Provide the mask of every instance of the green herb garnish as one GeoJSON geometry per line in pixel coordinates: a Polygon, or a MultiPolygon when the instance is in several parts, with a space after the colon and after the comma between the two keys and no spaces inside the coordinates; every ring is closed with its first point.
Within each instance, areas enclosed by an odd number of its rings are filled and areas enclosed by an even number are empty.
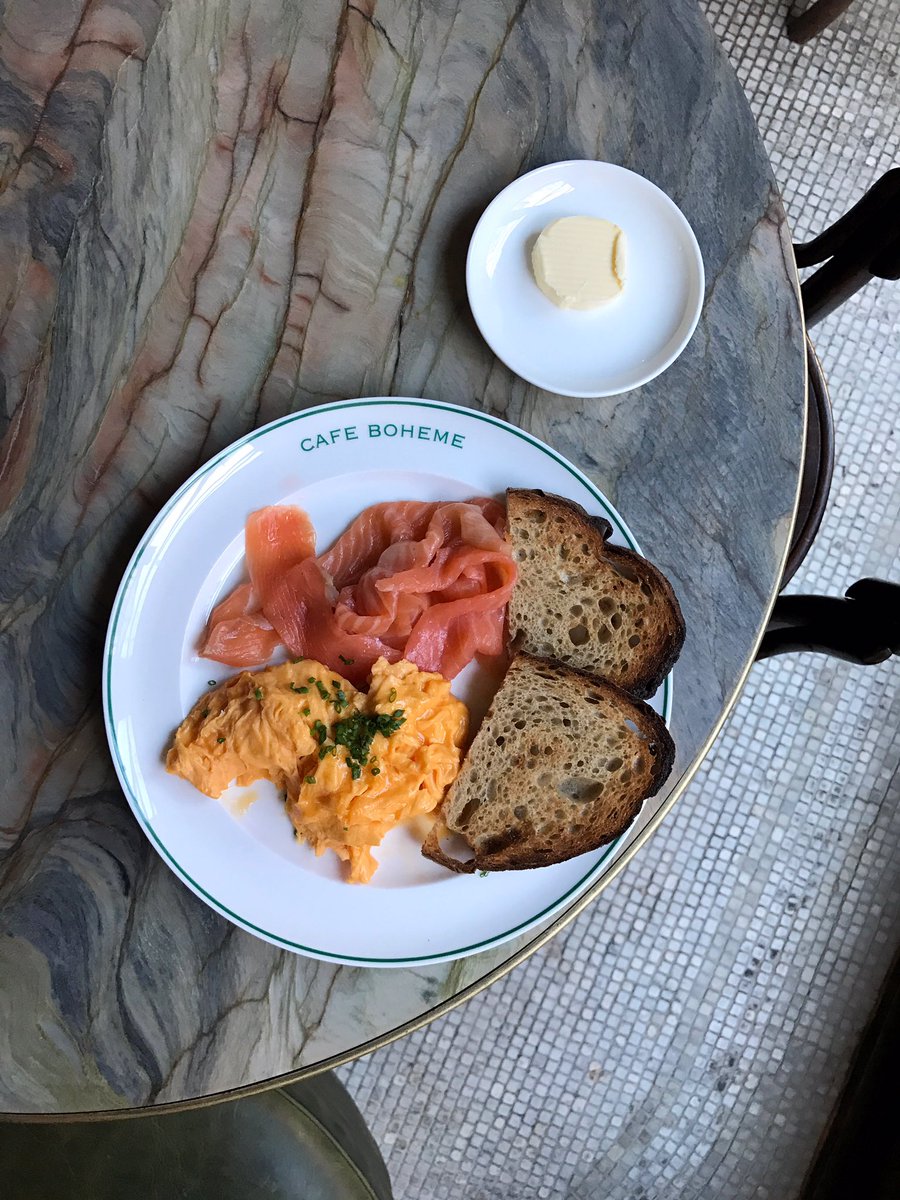
{"type": "Polygon", "coordinates": [[[371,768],[371,773],[374,777],[380,774],[380,768],[376,766],[371,768]]]}
{"type": "Polygon", "coordinates": [[[351,665],[355,662],[355,658],[347,658],[341,654],[339,654],[339,659],[346,665],[351,665]]]}
{"type": "Polygon", "coordinates": [[[339,686],[336,681],[332,681],[335,688],[335,697],[333,702],[336,709],[340,714],[349,704],[346,694],[339,686]]]}
{"type": "Polygon", "coordinates": [[[292,681],[289,685],[290,689],[295,693],[303,695],[308,694],[309,688],[305,686],[296,686],[292,681]]]}
{"type": "Polygon", "coordinates": [[[330,699],[329,691],[325,685],[319,680],[315,680],[315,685],[321,698],[326,701],[330,699]]]}
{"type": "Polygon", "coordinates": [[[304,707],[301,711],[303,716],[304,715],[310,715],[311,711],[309,707],[304,707]]]}
{"type": "Polygon", "coordinates": [[[327,755],[336,753],[337,746],[333,744],[322,745],[319,750],[318,755],[320,761],[324,759],[327,755]]]}
{"type": "Polygon", "coordinates": [[[260,687],[256,687],[254,692],[255,698],[259,701],[263,699],[263,692],[260,687]]]}
{"type": "Polygon", "coordinates": [[[308,784],[314,784],[316,781],[316,775],[307,775],[305,778],[305,782],[308,784]]]}
{"type": "Polygon", "coordinates": [[[290,662],[295,665],[303,661],[301,658],[292,658],[291,657],[290,662]]]}
{"type": "Polygon", "coordinates": [[[226,741],[225,737],[221,736],[217,738],[217,743],[220,744],[224,743],[226,741]]]}
{"type": "Polygon", "coordinates": [[[489,872],[485,870],[481,870],[483,871],[479,871],[479,876],[483,878],[488,876],[489,872]]]}
{"type": "Polygon", "coordinates": [[[217,686],[216,685],[217,681],[213,679],[214,680],[208,680],[207,683],[209,687],[217,686]]]}
{"type": "Polygon", "coordinates": [[[396,700],[397,694],[396,688],[391,688],[388,697],[388,702],[393,702],[396,700]]]}
{"type": "Polygon", "coordinates": [[[327,737],[327,730],[325,726],[321,721],[317,719],[312,723],[312,732],[320,746],[324,743],[327,737]]]}
{"type": "Polygon", "coordinates": [[[388,737],[399,729],[406,721],[403,709],[396,709],[392,714],[384,713],[371,715],[357,712],[335,724],[333,732],[334,743],[345,747],[349,752],[346,760],[354,779],[358,778],[362,767],[368,764],[370,752],[375,735],[379,733],[383,736],[388,737]]]}

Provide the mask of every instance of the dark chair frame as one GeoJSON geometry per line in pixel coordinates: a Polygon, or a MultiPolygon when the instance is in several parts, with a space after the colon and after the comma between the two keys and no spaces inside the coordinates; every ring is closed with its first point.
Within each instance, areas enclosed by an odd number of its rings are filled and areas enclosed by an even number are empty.
{"type": "Polygon", "coordinates": [[[900,280],[900,168],[893,168],[884,174],[852,209],[812,241],[793,247],[798,267],[803,268],[819,265],[819,269],[801,285],[802,297],[807,328],[814,326],[873,278],[900,280]]]}
{"type": "Polygon", "coordinates": [[[860,665],[874,665],[900,653],[900,585],[873,579],[862,579],[848,588],[843,598],[809,595],[781,596],[777,602],[757,655],[758,660],[782,653],[800,651],[819,651],[860,665]]]}
{"type": "Polygon", "coordinates": [[[806,10],[787,19],[786,28],[788,38],[795,43],[803,44],[822,32],[850,7],[853,0],[815,0],[806,10]]]}
{"type": "Polygon", "coordinates": [[[807,337],[808,400],[805,451],[797,514],[791,546],[781,581],[782,590],[787,585],[809,552],[821,524],[827,504],[834,469],[834,429],[832,409],[826,381],[821,365],[811,343],[807,337]]]}
{"type": "MultiPolygon", "coordinates": [[[[800,286],[807,327],[815,325],[873,278],[900,279],[900,167],[887,172],[844,216],[812,241],[793,247],[798,267],[820,267],[800,286]]],[[[882,662],[893,654],[900,654],[900,586],[875,580],[863,580],[848,589],[843,599],[813,596],[782,596],[778,598],[758,653],[759,659],[786,652],[814,650],[865,665],[882,662]]],[[[808,403],[806,449],[795,530],[781,585],[786,586],[810,550],[824,514],[833,473],[834,455],[833,419],[826,381],[813,347],[807,337],[808,403]]]]}
{"type": "MultiPolygon", "coordinates": [[[[841,1096],[803,1186],[801,1200],[841,1200],[850,1195],[865,1195],[874,1200],[887,1200],[900,1195],[900,1158],[892,1106],[900,1060],[900,956],[896,957],[885,991],[860,1045],[841,1096]]],[[[779,596],[757,656],[760,660],[784,652],[818,651],[862,665],[877,664],[900,652],[900,585],[864,578],[848,588],[843,598],[809,595],[779,596]]],[[[812,242],[794,247],[798,267],[825,264],[801,286],[807,326],[814,325],[872,278],[897,279],[900,274],[900,169],[885,174],[852,210],[812,242]]],[[[815,353],[807,338],[809,374],[807,442],[798,518],[782,585],[790,579],[812,544],[827,500],[833,465],[833,427],[827,388],[815,353]]],[[[824,24],[848,6],[846,2],[821,0],[803,16],[811,18],[804,39],[819,30],[811,25],[815,16],[824,24]]]]}

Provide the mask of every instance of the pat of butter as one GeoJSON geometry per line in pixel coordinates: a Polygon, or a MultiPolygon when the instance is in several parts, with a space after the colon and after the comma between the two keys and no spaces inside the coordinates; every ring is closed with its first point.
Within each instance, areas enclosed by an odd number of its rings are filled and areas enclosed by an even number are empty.
{"type": "Polygon", "coordinates": [[[556,305],[564,309],[590,310],[615,298],[622,290],[625,280],[625,237],[620,227],[605,219],[583,216],[574,216],[557,219],[546,226],[537,239],[532,251],[532,265],[535,279],[542,292],[556,305]]]}

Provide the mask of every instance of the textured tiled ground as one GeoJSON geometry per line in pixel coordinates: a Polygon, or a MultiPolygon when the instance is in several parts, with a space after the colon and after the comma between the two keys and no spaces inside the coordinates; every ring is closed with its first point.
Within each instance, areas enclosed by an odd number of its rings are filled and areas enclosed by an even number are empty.
{"type": "MultiPolygon", "coordinates": [[[[384,1150],[400,1200],[506,1200],[537,1197],[619,1200],[762,1200],[796,1194],[892,954],[900,877],[900,666],[895,662],[867,669],[816,656],[790,656],[758,665],[715,752],[662,829],[628,869],[572,927],[502,982],[436,1024],[341,1071],[384,1150]]],[[[900,159],[900,8],[894,0],[858,2],[838,26],[804,49],[782,35],[786,6],[773,0],[706,0],[705,9],[734,62],[760,124],[799,241],[849,208],[868,184],[900,159]]],[[[900,579],[900,478],[896,421],[900,376],[900,285],[874,284],[813,331],[833,393],[838,453],[829,510],[814,548],[789,590],[836,593],[864,574],[900,579]]]]}

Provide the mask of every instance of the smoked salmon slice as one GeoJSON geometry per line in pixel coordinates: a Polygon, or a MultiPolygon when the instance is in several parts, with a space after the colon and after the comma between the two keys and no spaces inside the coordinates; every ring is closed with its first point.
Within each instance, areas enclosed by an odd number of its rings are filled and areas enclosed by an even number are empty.
{"type": "MultiPolygon", "coordinates": [[[[359,579],[364,572],[378,563],[384,553],[398,544],[414,543],[423,538],[435,512],[440,509],[455,509],[455,504],[445,502],[397,501],[372,505],[361,513],[321,559],[322,565],[338,589],[359,579]]],[[[476,509],[498,534],[502,534],[505,524],[505,508],[493,498],[477,497],[465,502],[465,506],[476,509]]]]}
{"type": "Polygon", "coordinates": [[[315,553],[315,531],[307,514],[296,506],[270,506],[250,513],[245,526],[245,556],[250,582],[238,585],[211,613],[200,649],[200,655],[236,667],[260,665],[269,659],[283,640],[265,614],[266,604],[276,584],[292,567],[315,553]]]}
{"type": "Polygon", "coordinates": [[[251,583],[244,583],[237,586],[211,613],[200,651],[201,655],[232,666],[241,667],[264,662],[273,655],[280,641],[279,636],[268,621],[257,611],[251,583]]]}
{"type": "Polygon", "coordinates": [[[365,682],[375,661],[383,655],[389,662],[399,661],[403,656],[400,650],[388,644],[367,630],[355,632],[342,628],[336,618],[333,587],[318,560],[308,559],[294,567],[282,578],[271,596],[267,613],[292,655],[314,659],[325,664],[355,684],[365,682]]]}
{"type": "Polygon", "coordinates": [[[365,682],[372,665],[381,655],[391,663],[405,657],[424,670],[437,671],[452,679],[476,654],[502,654],[505,612],[517,572],[505,537],[505,509],[495,499],[478,497],[467,501],[398,501],[372,505],[361,513],[323,556],[315,558],[315,532],[305,512],[286,506],[273,506],[251,514],[246,527],[246,554],[250,581],[239,586],[213,611],[200,654],[240,667],[264,663],[281,643],[292,655],[317,659],[356,684],[365,682]]]}
{"type": "Polygon", "coordinates": [[[401,501],[376,504],[364,510],[350,525],[321,559],[322,567],[338,589],[359,579],[364,572],[377,564],[382,554],[395,544],[418,542],[423,536],[433,513],[440,506],[434,502],[401,501]]]}
{"type": "Polygon", "coordinates": [[[296,506],[270,506],[251,513],[245,527],[245,541],[247,570],[261,608],[265,609],[267,598],[275,584],[292,567],[315,554],[316,536],[314,528],[307,514],[296,506]]]}

